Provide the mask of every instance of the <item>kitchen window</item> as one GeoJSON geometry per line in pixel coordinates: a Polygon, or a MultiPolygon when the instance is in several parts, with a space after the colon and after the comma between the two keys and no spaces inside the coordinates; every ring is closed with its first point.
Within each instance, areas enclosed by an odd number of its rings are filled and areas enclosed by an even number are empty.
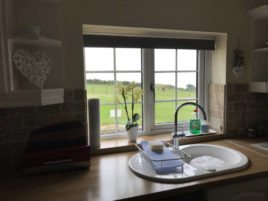
{"type": "MultiPolygon", "coordinates": [[[[93,35],[84,35],[84,54],[86,85],[88,98],[100,98],[100,103],[101,133],[102,137],[118,137],[124,135],[126,119],[123,108],[114,102],[115,92],[115,86],[116,82],[127,83],[134,81],[143,88],[144,94],[136,110],[142,117],[139,123],[140,129],[140,134],[163,133],[174,129],[174,113],[177,106],[184,102],[189,101],[196,102],[206,107],[207,101],[207,88],[209,81],[209,75],[210,51],[214,45],[214,41],[199,40],[171,39],[132,37],[93,35]],[[201,44],[208,44],[209,47],[199,48],[201,44]],[[181,46],[183,48],[176,48],[181,46]]],[[[181,112],[179,127],[187,125],[184,122],[189,120],[194,109],[190,107],[181,112]]]]}

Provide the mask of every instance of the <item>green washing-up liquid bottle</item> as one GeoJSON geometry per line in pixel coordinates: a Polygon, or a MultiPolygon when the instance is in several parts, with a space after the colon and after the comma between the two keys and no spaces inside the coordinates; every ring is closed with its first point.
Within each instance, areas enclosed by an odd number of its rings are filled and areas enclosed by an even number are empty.
{"type": "Polygon", "coordinates": [[[190,132],[193,134],[200,134],[201,127],[201,123],[200,119],[197,119],[197,110],[194,110],[192,119],[190,121],[190,126],[189,124],[190,130],[190,132]]]}

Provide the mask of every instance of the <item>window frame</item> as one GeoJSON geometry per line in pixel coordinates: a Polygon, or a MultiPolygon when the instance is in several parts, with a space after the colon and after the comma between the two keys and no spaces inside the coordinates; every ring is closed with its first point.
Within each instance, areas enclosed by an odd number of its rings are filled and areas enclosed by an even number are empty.
{"type": "MultiPolygon", "coordinates": [[[[113,26],[86,24],[82,24],[82,30],[84,38],[84,45],[86,48],[87,45],[85,42],[85,35],[88,35],[90,38],[92,35],[103,36],[114,36],[133,37],[140,37],[148,39],[149,38],[157,38],[164,39],[162,38],[181,39],[188,39],[190,40],[195,39],[200,42],[204,41],[202,40],[214,41],[211,47],[207,47],[196,48],[196,42],[194,42],[195,48],[200,49],[207,49],[204,51],[200,51],[204,58],[200,64],[202,68],[199,75],[205,75],[205,79],[202,81],[203,87],[202,87],[204,97],[202,98],[199,97],[199,102],[204,108],[206,111],[208,108],[208,86],[211,81],[211,65],[212,51],[209,50],[215,50],[215,33],[199,31],[190,31],[171,29],[164,29],[133,27],[113,26]]],[[[164,130],[153,130],[152,122],[153,118],[148,118],[148,113],[145,111],[149,111],[154,117],[154,104],[147,103],[149,101],[153,102],[155,100],[151,94],[150,96],[153,81],[152,76],[150,69],[144,68],[149,65],[153,65],[153,58],[147,50],[145,46],[142,50],[142,57],[146,55],[148,59],[145,61],[142,60],[143,75],[142,75],[144,91],[146,92],[142,98],[146,98],[147,101],[143,103],[143,111],[144,115],[143,120],[143,131],[138,134],[143,135],[162,133],[169,132],[174,130],[174,124],[173,128],[164,130]],[[144,83],[144,79],[151,81],[144,83]]],[[[125,137],[125,133],[120,136],[125,137]]],[[[198,94],[202,94],[199,90],[198,94]]],[[[113,40],[118,44],[118,41],[113,40]]],[[[107,48],[106,44],[103,45],[107,48]]],[[[92,45],[90,42],[88,45],[92,45]]],[[[100,41],[103,43],[103,40],[100,41]]]]}
{"type": "MultiPolygon", "coordinates": [[[[154,79],[155,75],[154,66],[154,49],[148,48],[141,48],[141,71],[132,70],[128,71],[116,70],[114,58],[114,70],[106,71],[89,71],[85,70],[85,74],[90,73],[113,73],[115,77],[117,73],[141,73],[142,84],[144,92],[143,99],[143,130],[139,131],[139,135],[147,135],[161,133],[172,132],[174,129],[174,122],[158,125],[155,124],[155,108],[154,79]]],[[[197,85],[198,103],[204,106],[205,110],[208,108],[208,85],[210,82],[210,63],[211,55],[210,51],[201,50],[197,50],[197,78],[198,82],[197,85]]],[[[127,135],[124,133],[113,133],[101,135],[101,139],[106,139],[121,138],[127,135]]],[[[186,126],[187,122],[179,122],[178,127],[186,126]]],[[[118,104],[115,104],[115,111],[116,113],[118,104]]],[[[113,48],[114,54],[115,58],[115,48],[113,48]]],[[[178,101],[178,99],[174,99],[174,101],[178,101]]],[[[188,72],[187,70],[182,72],[188,72]]],[[[105,105],[106,103],[102,104],[105,105]]]]}
{"type": "MultiPolygon", "coordinates": [[[[86,74],[92,73],[99,74],[104,73],[108,73],[112,74],[114,79],[115,83],[117,82],[117,74],[120,73],[140,73],[141,75],[141,84],[143,87],[143,74],[142,55],[142,48],[137,48],[141,50],[141,70],[117,70],[116,61],[116,47],[112,47],[114,48],[111,48],[113,53],[113,70],[99,70],[101,71],[93,70],[86,70],[86,67],[84,72],[85,74],[85,81],[87,81],[86,76],[86,74]]],[[[100,134],[101,139],[107,139],[120,138],[125,137],[125,133],[117,132],[119,133],[100,134]]],[[[101,103],[100,106],[103,105],[105,106],[110,105],[114,105],[115,113],[115,127],[118,131],[118,116],[117,111],[119,107],[119,103],[114,103],[104,102],[106,103],[101,103]]],[[[138,101],[139,104],[142,104],[142,112],[143,110],[143,101],[138,101]]],[[[85,48],[87,48],[88,47],[84,47],[84,55],[86,55],[85,52],[85,48]]],[[[127,104],[131,104],[131,102],[127,102],[127,104]]],[[[143,123],[142,128],[143,130],[143,127],[144,123],[143,123]]],[[[85,62],[85,57],[84,59],[84,64],[85,62]]],[[[115,88],[114,90],[114,95],[115,93],[115,88]]]]}
{"type": "MultiPolygon", "coordinates": [[[[147,135],[161,133],[172,132],[174,129],[174,122],[158,125],[155,124],[155,94],[154,89],[155,85],[154,74],[155,73],[154,68],[154,49],[150,49],[146,48],[148,49],[143,49],[142,55],[144,56],[144,64],[143,68],[144,70],[143,74],[146,79],[143,80],[144,86],[146,87],[144,90],[144,110],[143,108],[144,114],[144,131],[139,134],[143,135],[147,135]]],[[[208,85],[210,82],[210,71],[211,65],[210,61],[211,59],[211,55],[210,51],[201,50],[197,50],[197,82],[198,80],[197,87],[197,92],[198,96],[197,100],[199,104],[203,105],[206,111],[208,107],[208,85]]],[[[188,127],[188,122],[179,122],[177,127],[188,127]]],[[[198,112],[198,117],[201,118],[201,116],[198,112]]],[[[178,101],[178,98],[173,100],[178,101]]],[[[176,64],[176,71],[177,69],[177,62],[176,64]]],[[[166,72],[165,70],[160,72],[166,72]]],[[[187,72],[186,70],[182,72],[187,72]]]]}
{"type": "MultiPolygon", "coordinates": [[[[196,61],[197,61],[195,70],[178,70],[178,50],[182,50],[180,49],[175,49],[175,70],[160,71],[156,71],[152,69],[153,71],[154,76],[156,72],[157,73],[174,73],[175,75],[175,85],[178,86],[178,75],[182,73],[196,73],[196,84],[197,88],[196,90],[196,94],[198,97],[199,79],[199,75],[198,77],[199,71],[198,65],[199,67],[198,55],[199,53],[197,49],[196,52],[196,61]]],[[[179,107],[178,106],[178,101],[198,101],[198,98],[178,98],[178,93],[176,89],[175,94],[175,98],[172,100],[155,100],[154,103],[168,102],[172,102],[175,103],[175,108],[179,107]]],[[[175,128],[174,127],[174,122],[168,123],[170,122],[168,122],[161,124],[157,124],[154,121],[153,130],[156,130],[161,129],[161,130],[170,128],[171,127],[175,128]]],[[[155,87],[155,83],[154,81],[154,85],[155,87]]],[[[155,121],[155,117],[154,115],[154,119],[155,121]]],[[[155,96],[155,93],[154,94],[155,96]]]]}

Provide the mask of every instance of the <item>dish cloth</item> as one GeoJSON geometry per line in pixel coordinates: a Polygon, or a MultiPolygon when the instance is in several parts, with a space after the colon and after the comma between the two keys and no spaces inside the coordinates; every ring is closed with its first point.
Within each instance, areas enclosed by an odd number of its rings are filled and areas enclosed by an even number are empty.
{"type": "Polygon", "coordinates": [[[165,147],[164,147],[162,152],[156,152],[151,150],[149,146],[148,141],[141,141],[140,143],[142,148],[147,155],[153,160],[158,160],[177,159],[175,160],[162,161],[156,162],[158,161],[152,161],[152,165],[157,174],[163,174],[178,173],[178,167],[182,166],[183,164],[182,160],[177,158],[179,156],[173,153],[165,147]]]}

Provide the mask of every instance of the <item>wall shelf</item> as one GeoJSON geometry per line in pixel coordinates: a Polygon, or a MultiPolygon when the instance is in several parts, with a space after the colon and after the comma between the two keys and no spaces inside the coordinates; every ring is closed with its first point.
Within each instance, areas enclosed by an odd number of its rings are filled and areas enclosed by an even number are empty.
{"type": "Polygon", "coordinates": [[[46,105],[63,103],[64,101],[64,89],[62,88],[56,88],[54,89],[36,89],[18,90],[7,93],[1,93],[0,96],[0,108],[20,107],[35,106],[41,106],[46,105]]]}
{"type": "Polygon", "coordinates": [[[60,47],[62,46],[62,42],[58,40],[51,39],[44,37],[34,38],[21,36],[18,36],[8,39],[8,44],[11,45],[15,43],[18,44],[27,45],[31,45],[45,47],[60,47]]]}
{"type": "Polygon", "coordinates": [[[58,3],[62,1],[60,0],[33,0],[31,1],[38,2],[43,2],[54,3],[58,3]]]}
{"type": "Polygon", "coordinates": [[[251,45],[254,49],[253,48],[251,52],[250,71],[250,91],[256,93],[268,93],[268,79],[267,81],[268,73],[268,62],[267,58],[268,48],[267,33],[268,35],[268,4],[266,4],[250,10],[248,12],[252,19],[251,22],[251,45]]]}
{"type": "Polygon", "coordinates": [[[250,90],[251,92],[262,93],[268,93],[268,82],[251,82],[250,85],[250,90]]]}
{"type": "Polygon", "coordinates": [[[261,6],[260,6],[256,8],[252,9],[248,12],[251,17],[255,19],[268,19],[268,4],[266,4],[261,6]]]}
{"type": "MultiPolygon", "coordinates": [[[[50,5],[50,3],[54,3],[61,2],[61,0],[29,0],[32,1],[26,4],[20,1],[13,5],[18,5],[18,9],[16,6],[12,6],[3,7],[4,13],[9,13],[14,14],[15,17],[23,14],[23,19],[17,20],[14,18],[14,24],[10,23],[13,19],[9,19],[12,15],[3,16],[1,23],[5,25],[0,27],[2,28],[4,34],[2,38],[4,55],[6,60],[7,60],[1,72],[1,79],[4,78],[1,82],[0,93],[0,108],[24,107],[31,106],[39,106],[64,103],[64,92],[62,80],[61,51],[62,41],[49,38],[39,35],[40,28],[37,26],[25,28],[25,30],[19,31],[25,34],[13,35],[13,25],[16,29],[16,23],[30,25],[32,21],[33,16],[31,12],[27,13],[24,11],[35,11],[37,7],[32,3],[35,2],[42,8],[46,4],[50,6],[44,9],[38,9],[39,15],[34,17],[35,24],[42,24],[42,29],[49,31],[50,24],[54,22],[52,21],[44,22],[43,16],[48,13],[58,18],[58,13],[60,8],[59,5],[50,5]],[[36,87],[26,78],[22,75],[18,69],[14,66],[13,57],[14,50],[18,49],[24,49],[30,53],[39,51],[40,50],[46,53],[51,59],[49,64],[51,68],[50,74],[53,75],[47,79],[46,89],[40,89],[36,87]]],[[[39,59],[37,54],[35,61],[28,62],[27,57],[23,58],[24,65],[26,62],[29,68],[30,65],[40,65],[35,62],[39,59]]],[[[61,24],[59,20],[56,24],[57,25],[61,24]]]]}
{"type": "Polygon", "coordinates": [[[264,48],[259,48],[252,50],[255,52],[268,52],[268,47],[262,47],[264,48]]]}
{"type": "Polygon", "coordinates": [[[17,36],[7,39],[8,45],[9,70],[10,84],[10,90],[6,93],[0,93],[0,108],[20,107],[35,106],[39,106],[55,104],[64,103],[64,88],[39,89],[18,89],[14,86],[16,81],[14,74],[12,56],[14,45],[25,45],[43,47],[53,47],[51,48],[60,47],[62,45],[61,41],[56,40],[43,37],[34,37],[29,35],[17,36]]]}

